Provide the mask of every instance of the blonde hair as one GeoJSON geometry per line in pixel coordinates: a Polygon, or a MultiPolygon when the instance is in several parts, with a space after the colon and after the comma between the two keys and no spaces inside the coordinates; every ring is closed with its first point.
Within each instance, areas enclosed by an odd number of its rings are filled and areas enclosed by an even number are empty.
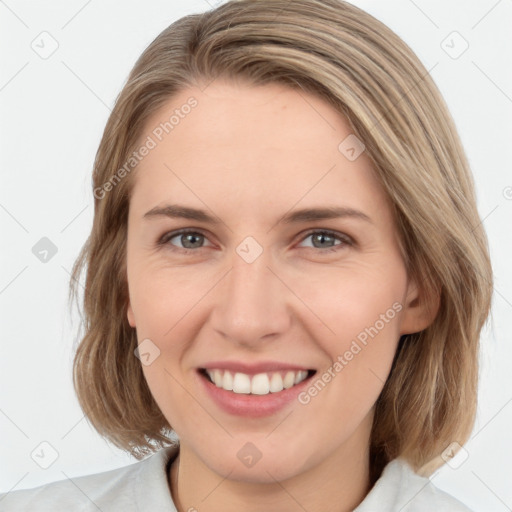
{"type": "MultiPolygon", "coordinates": [[[[424,300],[437,295],[441,305],[432,325],[420,332],[402,336],[389,377],[377,402],[370,448],[373,481],[387,462],[403,456],[416,470],[437,457],[453,440],[462,445],[470,434],[476,410],[479,334],[491,308],[492,274],[485,233],[477,212],[474,186],[466,157],[447,108],[431,77],[409,47],[386,26],[360,9],[340,0],[234,0],[206,13],[187,16],[170,25],[148,47],[135,64],[109,118],[95,160],[92,188],[99,191],[125,163],[143,130],[146,118],[178,92],[192,85],[206,84],[217,78],[241,79],[257,85],[279,83],[320,96],[348,120],[353,131],[364,143],[376,173],[392,203],[407,272],[420,283],[424,300]]],[[[92,231],[73,268],[70,292],[76,299],[80,275],[86,267],[84,304],[84,335],[76,351],[73,370],[74,384],[80,405],[97,432],[138,459],[170,443],[171,427],[153,399],[134,351],[137,346],[136,332],[127,322],[126,238],[129,200],[133,184],[133,172],[101,195],[95,194],[95,211],[92,231]]]]}

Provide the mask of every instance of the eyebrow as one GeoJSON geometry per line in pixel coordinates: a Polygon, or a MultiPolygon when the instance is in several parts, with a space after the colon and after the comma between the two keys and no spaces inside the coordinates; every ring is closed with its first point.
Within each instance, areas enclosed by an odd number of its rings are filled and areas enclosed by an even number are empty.
{"type": "MultiPolygon", "coordinates": [[[[361,211],[353,208],[331,206],[333,207],[307,208],[293,211],[284,215],[279,222],[287,224],[312,221],[342,218],[352,218],[362,220],[373,224],[372,220],[368,215],[361,211]]],[[[203,210],[175,204],[159,207],[155,207],[144,214],[143,218],[151,218],[161,216],[172,218],[180,218],[213,224],[220,224],[222,221],[203,210]]]]}

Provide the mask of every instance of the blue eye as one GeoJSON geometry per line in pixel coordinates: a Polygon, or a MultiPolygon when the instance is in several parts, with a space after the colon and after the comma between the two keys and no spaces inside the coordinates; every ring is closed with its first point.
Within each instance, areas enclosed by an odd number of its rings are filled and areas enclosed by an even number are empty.
{"type": "MultiPolygon", "coordinates": [[[[200,232],[187,229],[167,233],[162,236],[158,242],[158,246],[170,246],[170,249],[185,253],[197,252],[197,250],[206,247],[203,242],[208,241],[206,236],[200,232]],[[171,242],[173,239],[177,239],[181,245],[171,242]]],[[[314,249],[319,249],[318,252],[330,253],[334,251],[341,250],[347,246],[353,246],[353,240],[347,235],[327,230],[313,230],[303,236],[301,243],[311,237],[313,245],[307,246],[299,245],[299,247],[314,249]]],[[[211,247],[213,245],[208,242],[211,247]]]]}

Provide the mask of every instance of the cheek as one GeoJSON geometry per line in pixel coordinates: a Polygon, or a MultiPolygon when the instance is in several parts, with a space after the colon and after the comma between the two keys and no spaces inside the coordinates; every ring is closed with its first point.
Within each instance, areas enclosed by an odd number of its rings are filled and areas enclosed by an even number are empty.
{"type": "Polygon", "coordinates": [[[327,344],[329,355],[348,349],[351,341],[357,339],[363,343],[371,337],[394,338],[399,332],[399,315],[402,308],[401,302],[406,284],[405,275],[401,272],[390,273],[386,268],[344,268],[328,274],[325,279],[307,282],[300,287],[300,297],[307,297],[307,305],[321,323],[315,329],[316,339],[327,344]]]}
{"type": "Polygon", "coordinates": [[[336,409],[342,417],[357,412],[364,414],[368,411],[376,400],[388,376],[400,337],[400,317],[403,306],[401,302],[405,285],[405,276],[396,272],[392,275],[381,272],[352,272],[340,272],[336,278],[329,281],[329,287],[323,287],[323,293],[319,293],[318,288],[305,290],[301,292],[312,299],[308,304],[322,322],[315,321],[313,330],[315,339],[331,362],[318,373],[316,382],[321,381],[304,398],[304,402],[325,393],[324,399],[341,405],[336,409]]]}
{"type": "MultiPolygon", "coordinates": [[[[158,354],[150,364],[142,366],[144,375],[153,396],[169,421],[171,411],[179,409],[180,404],[189,402],[190,398],[183,389],[183,381],[182,366],[187,355],[187,351],[204,321],[199,304],[210,287],[206,278],[199,275],[192,276],[183,269],[156,268],[150,264],[132,268],[131,276],[129,273],[131,307],[135,313],[138,342],[141,343],[147,339],[152,340],[148,350],[158,354]]],[[[172,417],[173,423],[180,419],[172,417]]]]}
{"type": "Polygon", "coordinates": [[[167,268],[149,263],[132,268],[132,273],[128,275],[130,286],[130,300],[136,319],[139,337],[154,337],[161,340],[170,337],[178,324],[187,323],[189,314],[207,293],[211,285],[212,277],[183,268],[167,268]]]}

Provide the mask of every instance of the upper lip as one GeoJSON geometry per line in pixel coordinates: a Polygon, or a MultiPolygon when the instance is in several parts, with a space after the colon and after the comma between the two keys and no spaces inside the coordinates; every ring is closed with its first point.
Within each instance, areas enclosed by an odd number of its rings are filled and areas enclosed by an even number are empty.
{"type": "Polygon", "coordinates": [[[209,370],[219,369],[242,373],[249,375],[255,375],[261,373],[284,371],[308,371],[312,368],[301,365],[274,361],[264,361],[256,363],[250,363],[238,361],[214,361],[205,364],[199,368],[209,370]]]}

